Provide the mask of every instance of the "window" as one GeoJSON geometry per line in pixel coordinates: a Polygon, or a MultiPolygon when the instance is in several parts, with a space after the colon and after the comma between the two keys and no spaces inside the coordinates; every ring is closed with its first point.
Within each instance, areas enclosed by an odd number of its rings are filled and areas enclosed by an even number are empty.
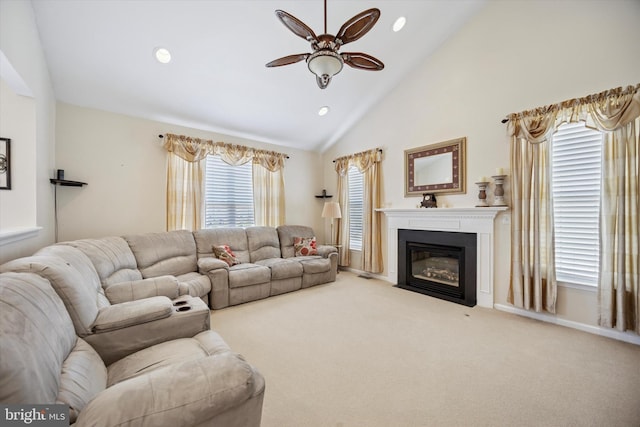
{"type": "Polygon", "coordinates": [[[552,153],[552,188],[554,208],[556,275],[558,281],[584,285],[597,286],[599,269],[599,216],[601,185],[602,133],[585,127],[584,122],[561,125],[553,136],[552,153]]]}
{"type": "Polygon", "coordinates": [[[230,165],[223,161],[220,156],[207,156],[206,161],[205,192],[205,228],[226,227],[246,227],[254,225],[253,186],[252,179],[252,161],[238,166],[230,165]]]}
{"type": "Polygon", "coordinates": [[[362,250],[363,224],[363,183],[364,185],[363,175],[356,167],[352,166],[348,169],[349,191],[349,234],[350,238],[349,245],[351,250],[362,250]]]}

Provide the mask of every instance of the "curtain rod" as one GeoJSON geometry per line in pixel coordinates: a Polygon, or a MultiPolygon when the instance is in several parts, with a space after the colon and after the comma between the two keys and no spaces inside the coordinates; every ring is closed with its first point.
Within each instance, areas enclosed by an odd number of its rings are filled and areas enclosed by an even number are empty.
{"type": "MultiPolygon", "coordinates": [[[[338,158],[333,160],[333,163],[342,158],[351,157],[356,155],[363,154],[371,150],[366,150],[361,152],[360,152],[344,156],[342,156],[338,158]]],[[[384,151],[380,148],[376,149],[377,151],[381,153],[384,151]]]]}
{"type": "MultiPolygon", "coordinates": [[[[160,134],[157,136],[161,139],[165,138],[164,137],[164,135],[160,134]]],[[[289,156],[285,154],[285,158],[287,159],[291,158],[289,156]]],[[[271,151],[269,150],[255,149],[257,150],[266,151],[271,151]]],[[[254,147],[249,147],[252,148],[254,147]]]]}
{"type": "Polygon", "coordinates": [[[545,109],[554,108],[561,108],[568,107],[575,104],[577,102],[581,104],[593,102],[610,96],[617,96],[630,94],[640,89],[640,84],[634,85],[629,85],[626,87],[620,87],[607,90],[599,93],[588,95],[584,97],[570,99],[560,102],[542,107],[540,107],[530,110],[526,110],[519,113],[511,113],[501,120],[501,124],[507,123],[514,114],[520,115],[543,108],[545,109]]]}

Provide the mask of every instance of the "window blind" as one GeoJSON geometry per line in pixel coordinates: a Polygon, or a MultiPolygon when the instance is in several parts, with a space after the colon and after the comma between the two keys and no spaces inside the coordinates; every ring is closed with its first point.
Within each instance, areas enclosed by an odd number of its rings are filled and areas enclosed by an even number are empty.
{"type": "Polygon", "coordinates": [[[601,185],[602,133],[588,128],[582,122],[561,125],[553,136],[552,147],[552,187],[554,208],[556,275],[558,281],[586,285],[597,286],[599,269],[599,216],[601,185]]]}
{"type": "Polygon", "coordinates": [[[352,166],[348,169],[349,179],[349,232],[350,240],[349,244],[351,250],[362,250],[363,224],[363,174],[359,172],[357,168],[352,166]]]}
{"type": "Polygon", "coordinates": [[[205,228],[226,227],[247,227],[255,225],[254,216],[252,172],[252,163],[248,162],[242,165],[234,166],[225,163],[220,156],[210,156],[206,157],[205,196],[205,228]]]}

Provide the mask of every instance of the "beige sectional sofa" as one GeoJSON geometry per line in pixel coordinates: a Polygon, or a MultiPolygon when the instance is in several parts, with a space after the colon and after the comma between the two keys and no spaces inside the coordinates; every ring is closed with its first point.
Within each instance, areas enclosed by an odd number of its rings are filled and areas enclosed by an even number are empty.
{"type": "Polygon", "coordinates": [[[338,251],[332,246],[318,246],[316,255],[296,256],[294,241],[314,237],[313,229],[303,226],[280,226],[199,230],[193,233],[185,230],[64,242],[45,247],[32,255],[0,265],[0,403],[61,404],[70,406],[70,414],[76,425],[120,425],[189,426],[194,425],[259,426],[264,392],[264,381],[261,375],[238,355],[232,352],[220,336],[210,329],[210,307],[217,309],[336,280],[338,251]],[[231,265],[214,256],[213,246],[224,246],[235,253],[237,263],[231,265]]]}
{"type": "Polygon", "coordinates": [[[213,309],[219,309],[324,283],[335,281],[337,272],[338,254],[335,246],[317,245],[317,255],[295,257],[294,238],[315,238],[313,228],[293,224],[276,227],[262,227],[205,229],[192,232],[184,230],[71,241],[58,244],[75,247],[88,256],[95,268],[105,293],[109,300],[119,302],[153,295],[163,289],[163,294],[171,298],[167,291],[177,288],[177,295],[199,297],[213,309]],[[228,245],[241,263],[231,266],[215,257],[212,246],[228,245]]]}

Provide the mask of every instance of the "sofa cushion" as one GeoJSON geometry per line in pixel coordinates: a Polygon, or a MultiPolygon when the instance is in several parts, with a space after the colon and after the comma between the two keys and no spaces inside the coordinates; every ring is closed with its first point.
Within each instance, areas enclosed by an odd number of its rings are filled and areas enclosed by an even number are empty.
{"type": "Polygon", "coordinates": [[[283,258],[295,257],[294,238],[298,237],[307,238],[312,238],[316,235],[311,227],[298,225],[282,225],[277,227],[277,230],[280,242],[281,252],[283,258]]]}
{"type": "Polygon", "coordinates": [[[229,227],[231,228],[221,228],[203,229],[192,232],[195,240],[197,249],[197,256],[198,258],[215,256],[213,252],[213,246],[226,245],[230,247],[239,261],[243,263],[247,263],[251,262],[248,245],[247,236],[245,230],[241,228],[229,227]]]}
{"type": "Polygon", "coordinates": [[[47,280],[35,274],[11,272],[0,274],[0,403],[55,403],[60,389],[60,374],[63,363],[76,344],[77,338],[69,315],[63,303],[47,280]]]}
{"type": "Polygon", "coordinates": [[[182,338],[158,344],[147,348],[130,355],[108,366],[108,383],[109,387],[121,381],[141,375],[153,370],[175,363],[190,360],[195,360],[199,358],[231,350],[217,333],[210,331],[204,331],[192,338],[182,338]]]}
{"type": "Polygon", "coordinates": [[[104,293],[100,278],[93,264],[88,256],[78,249],[67,245],[59,244],[56,244],[42,248],[34,254],[36,255],[50,255],[59,257],[69,264],[79,272],[83,278],[83,285],[89,288],[92,292],[94,291],[97,293],[96,300],[98,308],[106,307],[110,304],[104,293]]]}
{"type": "Polygon", "coordinates": [[[302,276],[303,272],[303,268],[302,263],[292,260],[280,258],[273,258],[271,259],[262,260],[257,262],[258,265],[263,265],[269,267],[271,271],[271,280],[279,280],[302,276]]]}
{"type": "Polygon", "coordinates": [[[196,246],[192,233],[186,230],[177,230],[173,231],[124,236],[135,257],[139,270],[144,278],[171,275],[177,276],[191,272],[197,272],[196,246]]]}
{"type": "Polygon", "coordinates": [[[111,303],[114,304],[157,296],[165,296],[171,299],[176,299],[179,295],[179,289],[178,280],[173,276],[158,276],[160,277],[150,278],[132,281],[127,281],[116,283],[106,285],[104,289],[105,294],[111,303]]]}
{"type": "Polygon", "coordinates": [[[304,259],[297,258],[295,259],[300,259],[300,262],[303,268],[304,274],[310,274],[323,273],[331,270],[331,260],[327,258],[313,257],[304,257],[304,259]]]}
{"type": "Polygon", "coordinates": [[[254,227],[249,227],[245,230],[246,232],[251,263],[255,263],[261,260],[281,257],[280,244],[276,228],[264,226],[256,226],[254,227]]]}
{"type": "Polygon", "coordinates": [[[310,238],[298,237],[294,237],[294,253],[296,257],[318,255],[317,247],[316,249],[317,244],[315,236],[310,238]]]}
{"type": "Polygon", "coordinates": [[[271,273],[269,268],[264,266],[247,263],[242,263],[229,268],[229,288],[235,288],[271,282],[271,273]]]}
{"type": "Polygon", "coordinates": [[[113,236],[96,239],[85,239],[66,242],[62,243],[80,249],[92,262],[103,285],[103,286],[115,283],[130,281],[134,281],[142,279],[142,273],[138,270],[135,257],[128,244],[122,237],[113,236]]]}
{"type": "Polygon", "coordinates": [[[77,339],[76,345],[63,363],[60,375],[60,386],[57,399],[57,403],[66,404],[69,408],[70,423],[73,424],[80,412],[91,399],[106,388],[107,378],[107,370],[102,360],[95,350],[82,339],[77,339]]]}
{"type": "MultiPolygon", "coordinates": [[[[54,256],[47,256],[41,255],[21,258],[8,262],[0,266],[0,272],[10,271],[28,273],[34,273],[48,280],[51,285],[62,300],[71,319],[77,335],[83,337],[92,333],[91,327],[98,313],[97,293],[94,287],[87,286],[88,281],[74,268],[67,262],[61,258],[54,256]]],[[[69,246],[70,249],[78,250],[69,246]]]]}
{"type": "Polygon", "coordinates": [[[225,244],[226,245],[217,245],[219,246],[213,245],[212,247],[214,255],[219,259],[225,262],[228,266],[232,266],[241,263],[241,262],[236,256],[229,246],[225,244]]]}

